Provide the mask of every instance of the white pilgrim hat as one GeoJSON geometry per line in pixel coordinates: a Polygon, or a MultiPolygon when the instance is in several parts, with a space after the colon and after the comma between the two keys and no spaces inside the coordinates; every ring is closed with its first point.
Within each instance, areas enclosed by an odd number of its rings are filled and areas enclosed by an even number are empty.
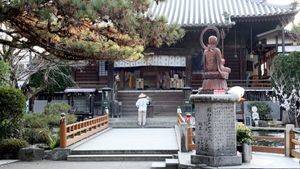
{"type": "Polygon", "coordinates": [[[142,93],[137,97],[140,98],[145,98],[147,96],[143,93],[142,93]]]}

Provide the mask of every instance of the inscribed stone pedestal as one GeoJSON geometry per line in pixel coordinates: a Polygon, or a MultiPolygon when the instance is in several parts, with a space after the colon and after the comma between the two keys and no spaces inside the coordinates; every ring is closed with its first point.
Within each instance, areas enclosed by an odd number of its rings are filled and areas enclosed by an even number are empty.
{"type": "Polygon", "coordinates": [[[199,164],[203,163],[212,166],[237,165],[241,164],[241,158],[237,156],[236,145],[236,134],[235,123],[236,117],[235,108],[235,104],[238,100],[237,96],[226,94],[215,95],[209,94],[199,94],[195,95],[192,95],[191,98],[195,105],[195,118],[196,122],[195,135],[196,144],[197,144],[196,156],[192,156],[192,163],[199,164]]]}

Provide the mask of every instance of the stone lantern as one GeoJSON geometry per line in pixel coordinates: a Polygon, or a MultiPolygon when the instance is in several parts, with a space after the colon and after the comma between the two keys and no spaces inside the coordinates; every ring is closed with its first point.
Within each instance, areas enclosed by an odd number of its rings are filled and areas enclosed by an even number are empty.
{"type": "Polygon", "coordinates": [[[190,97],[192,93],[192,91],[191,87],[185,87],[181,90],[183,90],[184,98],[184,105],[182,106],[184,114],[188,113],[192,113],[193,109],[192,111],[192,103],[190,101],[190,97]]]}
{"type": "Polygon", "coordinates": [[[112,90],[112,89],[108,87],[104,87],[103,89],[102,87],[102,99],[101,103],[102,103],[101,105],[102,109],[102,113],[103,113],[106,107],[110,110],[111,110],[111,104],[113,95],[112,90]]]}

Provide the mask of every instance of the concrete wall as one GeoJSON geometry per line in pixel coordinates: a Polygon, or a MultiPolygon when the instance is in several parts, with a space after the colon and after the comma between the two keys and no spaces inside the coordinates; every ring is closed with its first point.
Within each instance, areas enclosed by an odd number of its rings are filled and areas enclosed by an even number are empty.
{"type": "MultiPolygon", "coordinates": [[[[48,101],[46,100],[36,100],[34,101],[33,112],[40,113],[42,113],[44,111],[45,107],[48,103],[48,101]]],[[[68,103],[68,101],[66,100],[53,100],[49,103],[68,103]]]]}

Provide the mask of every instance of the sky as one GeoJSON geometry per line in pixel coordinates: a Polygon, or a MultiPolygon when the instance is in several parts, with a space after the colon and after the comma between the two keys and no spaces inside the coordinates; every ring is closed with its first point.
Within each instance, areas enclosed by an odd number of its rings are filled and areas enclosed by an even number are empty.
{"type": "MultiPolygon", "coordinates": [[[[288,5],[295,1],[295,0],[267,0],[268,3],[278,5],[288,5]]],[[[295,17],[294,24],[299,24],[300,22],[300,13],[298,13],[295,17]]],[[[287,29],[290,29],[291,28],[291,24],[287,26],[287,29]]],[[[296,0],[297,1],[300,5],[300,0],[296,0]]]]}

